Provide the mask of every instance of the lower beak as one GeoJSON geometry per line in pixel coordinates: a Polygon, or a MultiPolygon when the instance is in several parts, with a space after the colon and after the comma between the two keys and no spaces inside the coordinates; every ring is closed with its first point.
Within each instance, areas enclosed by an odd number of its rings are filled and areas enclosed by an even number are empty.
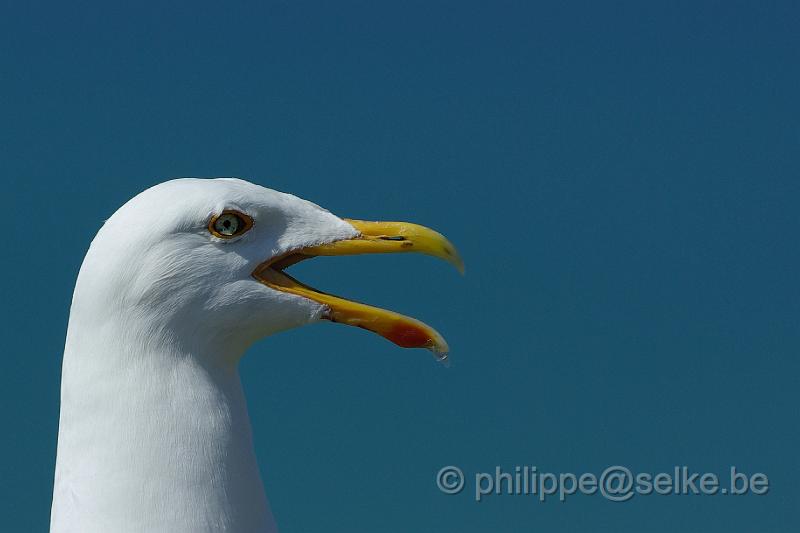
{"type": "Polygon", "coordinates": [[[429,326],[415,319],[387,310],[352,301],[316,290],[298,281],[282,271],[294,263],[316,256],[334,256],[385,253],[420,253],[440,258],[452,264],[463,274],[464,265],[454,246],[441,234],[423,226],[402,222],[372,222],[344,219],[360,233],[355,238],[299,249],[261,264],[252,274],[255,278],[273,289],[305,297],[325,305],[328,311],[324,318],[336,322],[363,328],[374,332],[404,348],[424,347],[432,351],[439,360],[446,360],[449,350],[447,343],[439,333],[429,326]]]}

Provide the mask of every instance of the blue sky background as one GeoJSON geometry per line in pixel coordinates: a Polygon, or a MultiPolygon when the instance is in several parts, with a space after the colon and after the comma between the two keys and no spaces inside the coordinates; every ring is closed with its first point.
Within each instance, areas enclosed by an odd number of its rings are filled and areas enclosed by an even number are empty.
{"type": "Polygon", "coordinates": [[[0,12],[0,157],[4,215],[2,278],[2,416],[0,512],[4,531],[44,531],[48,524],[57,427],[60,364],[72,287],[85,250],[102,221],[133,194],[168,177],[235,175],[312,200],[343,216],[411,220],[440,229],[460,247],[468,266],[465,278],[425,256],[331,258],[298,265],[298,277],[325,289],[411,314],[432,324],[450,341],[454,366],[446,370],[423,351],[405,351],[361,330],[322,324],[264,340],[241,363],[267,492],[283,532],[798,531],[800,503],[798,209],[800,197],[800,9],[795,2],[425,2],[199,2],[186,3],[14,2],[0,12]],[[622,504],[577,494],[564,503],[521,496],[492,497],[477,505],[469,492],[447,497],[435,489],[435,471],[453,463],[468,473],[533,464],[542,472],[598,472],[616,463],[640,472],[670,471],[675,464],[725,475],[730,466],[769,475],[772,490],[765,496],[646,496],[622,504]]]}

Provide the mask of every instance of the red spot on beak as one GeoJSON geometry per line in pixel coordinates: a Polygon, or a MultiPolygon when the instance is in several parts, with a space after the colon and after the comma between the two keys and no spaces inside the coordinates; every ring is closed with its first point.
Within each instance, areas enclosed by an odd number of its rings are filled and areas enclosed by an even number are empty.
{"type": "Polygon", "coordinates": [[[418,326],[406,323],[401,323],[394,326],[385,336],[387,339],[401,347],[408,348],[427,347],[433,341],[426,331],[418,326]]]}

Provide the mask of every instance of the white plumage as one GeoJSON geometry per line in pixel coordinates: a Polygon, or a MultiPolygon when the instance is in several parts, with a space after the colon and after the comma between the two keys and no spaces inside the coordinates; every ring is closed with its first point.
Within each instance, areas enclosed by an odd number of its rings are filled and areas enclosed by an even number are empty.
{"type": "MultiPolygon", "coordinates": [[[[52,533],[133,532],[274,532],[275,525],[263,490],[253,446],[249,419],[237,367],[238,361],[252,342],[269,334],[330,317],[330,307],[311,298],[276,289],[252,277],[255,269],[266,260],[317,245],[360,237],[354,225],[305,200],[236,179],[178,179],[155,186],[127,202],[103,226],[91,244],[80,271],[73,296],[63,363],[61,410],[51,522],[52,533]],[[223,239],[209,232],[209,220],[220,213],[232,211],[246,214],[255,222],[249,232],[223,239]]],[[[430,334],[426,347],[439,342],[430,334]]]]}

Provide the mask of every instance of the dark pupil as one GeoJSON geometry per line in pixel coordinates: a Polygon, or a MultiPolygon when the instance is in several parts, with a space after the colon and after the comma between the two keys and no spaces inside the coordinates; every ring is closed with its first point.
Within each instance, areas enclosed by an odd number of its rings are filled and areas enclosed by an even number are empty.
{"type": "Polygon", "coordinates": [[[238,230],[239,226],[239,221],[236,217],[232,216],[227,216],[220,218],[217,224],[218,231],[226,235],[233,235],[238,230]]]}

